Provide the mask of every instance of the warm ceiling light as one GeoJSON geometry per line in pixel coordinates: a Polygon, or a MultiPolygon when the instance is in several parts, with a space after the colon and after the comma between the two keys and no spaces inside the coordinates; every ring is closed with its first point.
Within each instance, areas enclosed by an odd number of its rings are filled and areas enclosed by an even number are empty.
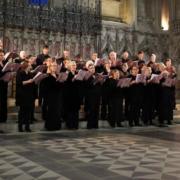
{"type": "Polygon", "coordinates": [[[162,2],[162,6],[161,19],[161,25],[163,30],[165,31],[169,30],[169,9],[167,0],[163,0],[162,2]]]}

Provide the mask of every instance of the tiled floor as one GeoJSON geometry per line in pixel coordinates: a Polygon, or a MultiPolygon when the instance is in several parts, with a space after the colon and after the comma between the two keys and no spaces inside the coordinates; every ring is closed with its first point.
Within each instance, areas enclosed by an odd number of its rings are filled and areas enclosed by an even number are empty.
{"type": "Polygon", "coordinates": [[[59,179],[90,180],[102,179],[109,180],[127,180],[131,179],[144,180],[180,180],[180,125],[175,125],[171,127],[159,129],[154,127],[143,128],[121,129],[92,130],[62,131],[52,133],[40,132],[29,134],[24,133],[22,134],[17,133],[0,135],[0,179],[11,180],[39,180],[55,180],[59,179]]]}
{"type": "MultiPolygon", "coordinates": [[[[64,180],[68,179],[77,180],[98,180],[102,179],[109,180],[129,180],[133,179],[140,180],[180,180],[180,124],[180,103],[178,100],[177,109],[175,112],[174,120],[177,124],[167,128],[149,127],[131,128],[109,129],[107,121],[101,121],[100,124],[101,130],[85,130],[86,122],[81,122],[81,129],[77,131],[69,131],[63,130],[51,133],[42,131],[44,122],[40,121],[32,126],[34,133],[17,133],[17,124],[15,123],[17,119],[17,108],[13,112],[10,108],[8,124],[0,124],[0,129],[4,129],[7,134],[0,134],[0,180],[64,180]]],[[[36,116],[39,120],[40,114],[36,112],[36,116]]]]}

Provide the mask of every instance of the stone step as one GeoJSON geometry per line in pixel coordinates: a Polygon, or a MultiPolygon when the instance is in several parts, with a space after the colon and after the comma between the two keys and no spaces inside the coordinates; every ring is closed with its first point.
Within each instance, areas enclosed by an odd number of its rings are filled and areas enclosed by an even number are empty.
{"type": "MultiPolygon", "coordinates": [[[[18,125],[16,121],[9,121],[6,123],[1,123],[0,126],[0,130],[2,130],[6,132],[7,133],[13,133],[18,131],[17,127],[18,125]]],[[[45,131],[44,130],[44,122],[42,121],[38,121],[38,122],[31,124],[31,129],[35,132],[45,131]]],[[[109,129],[111,128],[108,123],[109,122],[105,121],[100,120],[99,123],[99,128],[104,128],[109,129]]],[[[87,125],[87,122],[85,121],[80,121],[79,124],[79,129],[86,129],[87,125]]],[[[65,129],[65,124],[63,121],[62,125],[62,129],[65,129]]],[[[128,123],[126,122],[124,123],[123,123],[125,127],[128,127],[128,123]]]]}
{"type": "MultiPolygon", "coordinates": [[[[0,130],[4,130],[6,132],[10,133],[17,132],[17,126],[18,112],[18,108],[14,106],[15,102],[14,103],[14,99],[9,99],[8,102],[9,107],[8,110],[8,119],[7,123],[3,124],[0,124],[0,130]]],[[[37,101],[36,103],[35,114],[34,114],[36,119],[39,120],[34,124],[30,126],[32,126],[32,130],[36,132],[42,131],[44,128],[44,122],[42,121],[41,114],[41,108],[37,106],[37,101]]],[[[180,100],[177,100],[177,107],[176,105],[177,110],[174,111],[174,118],[173,122],[177,124],[180,124],[180,100]]],[[[83,118],[83,108],[81,108],[81,110],[79,114],[80,116],[79,128],[82,129],[86,129],[87,122],[82,120],[83,118]]],[[[109,124],[107,121],[99,120],[99,127],[102,128],[110,128],[109,124]]],[[[123,125],[128,128],[128,122],[126,121],[122,123],[124,124],[123,125]]],[[[65,127],[65,123],[62,123],[62,129],[66,128],[65,127]]],[[[153,122],[156,123],[157,123],[157,119],[153,122]]]]}
{"type": "MultiPolygon", "coordinates": [[[[0,130],[2,130],[6,132],[7,133],[16,133],[17,131],[17,117],[13,119],[7,121],[7,123],[0,123],[0,130]]],[[[44,131],[44,122],[42,120],[38,120],[38,121],[32,124],[31,125],[31,129],[35,132],[40,132],[44,131]]],[[[106,120],[99,120],[99,128],[102,129],[111,129],[110,125],[109,124],[106,120]]],[[[86,129],[87,125],[87,122],[83,120],[82,120],[80,121],[79,122],[79,129],[86,129]]],[[[176,124],[180,124],[180,115],[176,115],[178,116],[174,116],[174,120],[173,121],[174,125],[176,124]]],[[[125,121],[121,123],[124,127],[120,129],[128,129],[130,128],[127,121],[125,121]]],[[[146,127],[139,127],[145,129],[153,127],[156,127],[154,126],[150,126],[146,127]]],[[[158,125],[158,123],[157,119],[152,122],[157,125],[158,125]]],[[[63,121],[62,126],[63,131],[65,128],[65,124],[63,121]]]]}

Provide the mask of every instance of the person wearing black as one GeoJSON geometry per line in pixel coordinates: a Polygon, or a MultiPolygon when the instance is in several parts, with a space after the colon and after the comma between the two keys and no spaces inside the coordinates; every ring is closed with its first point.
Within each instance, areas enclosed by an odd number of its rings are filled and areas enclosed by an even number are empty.
{"type": "Polygon", "coordinates": [[[139,73],[141,73],[141,70],[142,68],[145,64],[144,56],[144,52],[142,51],[138,51],[137,56],[135,60],[136,61],[139,68],[139,73]]]}
{"type": "Polygon", "coordinates": [[[129,59],[129,55],[128,51],[124,51],[122,55],[121,62],[124,64],[125,63],[129,64],[130,61],[133,61],[129,59]]]}
{"type": "Polygon", "coordinates": [[[60,130],[61,128],[62,109],[63,99],[62,93],[63,95],[63,83],[58,82],[57,79],[57,66],[56,62],[53,62],[49,64],[48,71],[47,70],[48,75],[46,78],[41,81],[42,86],[42,90],[43,96],[45,99],[47,107],[47,112],[45,120],[45,129],[49,131],[60,130]]]}
{"type": "MultiPolygon", "coordinates": [[[[43,50],[42,48],[42,53],[37,56],[36,61],[36,67],[41,65],[45,64],[45,61],[49,58],[50,58],[49,54],[47,53],[49,53],[49,49],[48,45],[44,45],[43,50]]],[[[42,100],[43,102],[41,95],[41,86],[40,88],[41,84],[40,82],[39,87],[39,93],[38,102],[40,107],[41,105],[45,108],[45,103],[43,106],[42,103],[43,103],[42,100]]],[[[44,118],[44,112],[42,112],[43,120],[44,118]]]]}
{"type": "MultiPolygon", "coordinates": [[[[35,96],[33,106],[31,118],[32,118],[31,121],[31,123],[33,123],[37,121],[38,120],[34,117],[35,105],[35,101],[38,96],[38,85],[33,85],[36,87],[34,89],[35,93],[34,91],[35,96]]],[[[27,57],[27,60],[30,66],[31,66],[31,70],[33,71],[36,67],[36,58],[30,55],[27,57]]]]}
{"type": "Polygon", "coordinates": [[[142,106],[142,84],[136,82],[136,77],[139,71],[139,70],[137,66],[133,66],[131,69],[131,75],[128,77],[131,78],[131,84],[129,88],[129,101],[130,99],[129,106],[129,116],[128,114],[129,126],[131,127],[135,125],[136,126],[140,126],[139,120],[140,116],[140,110],[142,106]]]}
{"type": "Polygon", "coordinates": [[[166,84],[166,80],[170,78],[171,79],[175,78],[167,71],[165,69],[162,73],[162,77],[163,77],[160,82],[160,92],[159,97],[160,95],[159,108],[159,126],[161,127],[168,126],[165,123],[166,120],[167,122],[168,125],[172,125],[173,115],[174,104],[173,97],[174,96],[173,85],[168,85],[166,84]]]}
{"type": "Polygon", "coordinates": [[[99,57],[98,59],[98,55],[95,51],[94,53],[92,53],[91,57],[91,61],[94,63],[95,67],[95,71],[98,73],[102,73],[103,71],[103,59],[102,61],[99,57]]]}
{"type": "MultiPolygon", "coordinates": [[[[14,59],[14,62],[18,64],[20,64],[26,61],[26,59],[27,55],[25,51],[20,51],[19,56],[19,58],[14,59]]],[[[17,107],[18,106],[19,106],[17,95],[17,90],[15,96],[16,101],[15,103],[17,107]]],[[[18,89],[17,84],[16,85],[16,89],[18,89]]],[[[19,71],[19,70],[18,69],[18,71],[19,71]]]]}
{"type": "Polygon", "coordinates": [[[108,119],[110,126],[114,128],[115,127],[123,127],[121,123],[122,121],[123,103],[123,93],[122,88],[118,87],[117,88],[118,81],[120,77],[120,72],[118,70],[114,69],[115,70],[112,70],[110,74],[110,78],[107,80],[106,87],[107,85],[108,99],[109,115],[109,119],[108,119]]]}
{"type": "MultiPolygon", "coordinates": [[[[39,84],[38,91],[39,89],[38,94],[38,103],[40,107],[41,105],[42,113],[42,119],[45,121],[47,113],[47,105],[46,100],[43,95],[43,88],[41,82],[39,84]]],[[[52,58],[48,57],[47,59],[44,59],[43,64],[44,68],[43,66],[43,73],[46,73],[48,68],[50,65],[52,61],[52,58]]]]}
{"type": "Polygon", "coordinates": [[[20,56],[16,58],[15,57],[14,62],[19,64],[23,63],[26,59],[27,56],[26,51],[20,51],[19,55],[20,56]]]}
{"type": "MultiPolygon", "coordinates": [[[[174,78],[178,77],[177,76],[176,69],[172,64],[172,60],[169,58],[167,59],[166,59],[164,63],[165,63],[166,68],[165,69],[169,72],[171,77],[174,78]]],[[[173,94],[173,98],[172,98],[174,110],[176,109],[176,90],[175,86],[176,85],[172,86],[172,89],[171,87],[173,94]]]]}
{"type": "MultiPolygon", "coordinates": [[[[121,61],[122,63],[121,67],[121,71],[123,75],[123,77],[128,77],[129,75],[130,67],[131,69],[132,60],[129,59],[129,53],[126,51],[124,51],[122,57],[121,61]]],[[[126,120],[124,119],[128,119],[129,109],[129,88],[125,87],[124,89],[123,87],[123,93],[124,105],[125,103],[124,108],[123,119],[126,120]]]]}
{"type": "Polygon", "coordinates": [[[19,107],[18,120],[18,128],[19,132],[23,132],[24,131],[23,126],[24,123],[25,125],[25,131],[30,132],[31,132],[30,126],[30,122],[32,119],[32,114],[34,103],[35,96],[34,91],[35,93],[34,88],[35,88],[34,83],[32,77],[33,77],[31,73],[30,72],[31,67],[27,61],[24,61],[21,66],[18,72],[17,71],[16,82],[17,86],[16,93],[17,94],[16,96],[19,107]]]}
{"type": "MultiPolygon", "coordinates": [[[[36,61],[36,66],[39,66],[45,64],[45,61],[49,58],[50,58],[49,54],[47,53],[49,53],[49,49],[48,45],[44,45],[43,50],[42,48],[42,53],[37,56],[36,61]]],[[[39,87],[39,95],[38,99],[39,103],[39,107],[41,104],[44,108],[45,105],[42,105],[42,100],[43,102],[41,95],[41,86],[40,88],[41,84],[40,82],[39,87]]],[[[44,112],[42,112],[43,120],[44,118],[44,112]]]]}
{"type": "Polygon", "coordinates": [[[79,117],[80,101],[80,97],[79,90],[81,82],[75,79],[77,73],[76,68],[77,67],[75,61],[71,61],[69,64],[69,71],[67,80],[64,84],[64,97],[63,95],[64,101],[63,100],[64,108],[64,112],[65,116],[64,116],[66,124],[66,127],[69,129],[78,129],[79,125],[79,117]]]}
{"type": "MultiPolygon", "coordinates": [[[[8,82],[4,82],[3,80],[0,80],[0,123],[3,123],[7,121],[7,94],[8,86],[8,82]]],[[[5,75],[6,72],[2,72],[3,68],[7,62],[8,61],[4,59],[4,51],[2,50],[0,50],[0,78],[4,75],[5,75]]]]}
{"type": "Polygon", "coordinates": [[[37,56],[36,63],[37,66],[42,65],[46,59],[50,57],[48,54],[49,52],[49,47],[46,45],[43,47],[42,54],[40,54],[37,56]]]}
{"type": "Polygon", "coordinates": [[[85,94],[86,110],[87,128],[88,129],[96,129],[98,128],[99,110],[100,102],[101,88],[101,84],[97,83],[94,83],[95,81],[96,76],[95,71],[95,66],[91,63],[89,63],[89,65],[87,67],[89,73],[91,73],[91,76],[84,82],[85,84],[85,94]]]}
{"type": "Polygon", "coordinates": [[[142,120],[145,126],[149,125],[153,125],[152,118],[153,120],[153,109],[154,111],[153,105],[154,101],[153,103],[153,95],[154,97],[153,91],[154,93],[153,89],[154,87],[151,79],[151,75],[152,71],[151,67],[144,67],[144,68],[143,72],[146,77],[146,81],[143,87],[142,86],[143,90],[143,95],[142,93],[143,98],[142,113],[142,120]]]}
{"type": "MultiPolygon", "coordinates": [[[[107,81],[106,79],[102,86],[101,101],[101,120],[107,120],[109,116],[108,103],[108,98],[106,84],[107,81]]],[[[103,75],[107,76],[107,80],[108,79],[111,69],[109,68],[111,68],[110,61],[106,60],[104,62],[104,67],[103,65],[104,70],[103,71],[103,75]]]]}
{"type": "Polygon", "coordinates": [[[117,53],[113,51],[112,50],[109,54],[108,58],[110,58],[108,60],[110,61],[111,65],[112,68],[116,68],[117,66],[117,53]]]}
{"type": "MultiPolygon", "coordinates": [[[[14,61],[15,63],[20,64],[24,62],[25,60],[26,62],[26,59],[27,55],[25,51],[20,51],[19,56],[19,58],[15,58],[14,61]]],[[[18,98],[16,97],[15,97],[16,101],[15,104],[16,102],[16,106],[19,106],[18,102],[18,98]]],[[[16,90],[18,88],[16,83],[16,90]]],[[[16,94],[15,96],[18,96],[17,95],[17,91],[16,94]]],[[[18,71],[19,71],[19,70],[18,69],[18,71]]]]}
{"type": "Polygon", "coordinates": [[[69,59],[64,59],[61,65],[61,67],[60,72],[64,72],[68,71],[68,68],[70,61],[69,59]]]}
{"type": "Polygon", "coordinates": [[[56,61],[58,65],[62,65],[63,68],[63,63],[65,60],[69,60],[70,58],[70,52],[68,50],[64,50],[63,52],[63,56],[57,59],[56,61]]]}
{"type": "Polygon", "coordinates": [[[155,54],[151,54],[151,55],[147,64],[148,67],[151,67],[153,75],[154,74],[156,74],[157,69],[156,56],[155,54]]]}

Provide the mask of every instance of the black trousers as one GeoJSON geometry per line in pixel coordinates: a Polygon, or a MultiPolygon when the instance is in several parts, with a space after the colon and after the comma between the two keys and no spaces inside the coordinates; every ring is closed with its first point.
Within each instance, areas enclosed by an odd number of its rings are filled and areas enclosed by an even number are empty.
{"type": "Polygon", "coordinates": [[[161,90],[160,100],[159,105],[160,105],[159,108],[159,123],[162,124],[163,124],[165,120],[167,120],[169,124],[173,119],[173,115],[174,103],[173,99],[174,93],[172,88],[166,87],[162,87],[161,90]]]}
{"type": "Polygon", "coordinates": [[[46,102],[47,102],[47,112],[46,116],[47,116],[45,120],[45,128],[49,131],[60,130],[61,128],[61,122],[62,112],[61,108],[62,110],[62,105],[60,100],[58,96],[57,95],[57,99],[56,99],[49,97],[46,102]]]}
{"type": "Polygon", "coordinates": [[[87,98],[87,109],[86,113],[87,125],[87,129],[91,129],[96,128],[94,129],[98,128],[99,111],[100,100],[100,96],[95,96],[95,95],[93,96],[89,95],[85,98],[87,98]]]}
{"type": "Polygon", "coordinates": [[[42,112],[42,119],[45,121],[47,119],[48,107],[46,98],[42,98],[42,102],[41,106],[42,112]]]}
{"type": "Polygon", "coordinates": [[[109,112],[110,110],[109,117],[109,122],[112,127],[115,127],[117,124],[117,126],[121,126],[121,123],[123,119],[123,98],[113,97],[112,96],[109,100],[109,112]]]}
{"type": "Polygon", "coordinates": [[[18,127],[20,131],[23,127],[23,124],[25,124],[25,128],[27,131],[30,127],[30,123],[32,118],[32,112],[33,106],[20,106],[18,117],[18,127]]]}
{"type": "Polygon", "coordinates": [[[105,94],[103,94],[101,98],[101,118],[102,120],[106,120],[109,116],[109,112],[108,101],[108,96],[105,94]]]}
{"type": "Polygon", "coordinates": [[[79,121],[79,111],[75,109],[74,110],[73,109],[69,110],[69,111],[66,116],[66,125],[68,129],[78,129],[79,121]]]}
{"type": "Polygon", "coordinates": [[[130,126],[135,125],[139,125],[140,111],[141,106],[140,105],[138,102],[138,100],[134,101],[131,100],[129,110],[129,115],[128,120],[129,118],[129,124],[130,126]]]}
{"type": "Polygon", "coordinates": [[[153,116],[154,112],[154,105],[155,99],[154,101],[155,96],[154,93],[154,89],[153,85],[149,84],[150,85],[144,86],[143,90],[144,89],[143,95],[142,112],[142,121],[143,121],[145,125],[151,125],[152,123],[153,116]]]}
{"type": "Polygon", "coordinates": [[[151,100],[144,102],[142,109],[142,119],[145,125],[149,125],[152,124],[153,114],[153,107],[151,101],[151,100]]]}
{"type": "Polygon", "coordinates": [[[7,120],[7,96],[8,84],[2,81],[0,81],[0,123],[6,122],[7,120]]]}

